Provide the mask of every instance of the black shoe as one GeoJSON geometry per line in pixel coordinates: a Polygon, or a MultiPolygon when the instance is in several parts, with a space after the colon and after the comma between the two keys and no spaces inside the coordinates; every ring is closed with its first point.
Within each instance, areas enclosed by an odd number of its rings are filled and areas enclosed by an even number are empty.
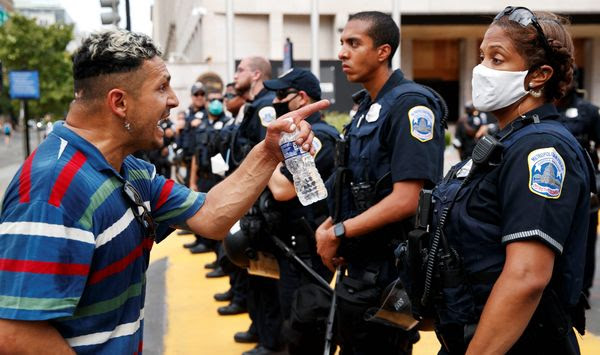
{"type": "Polygon", "coordinates": [[[239,331],[241,332],[236,332],[234,335],[234,341],[238,343],[257,343],[259,339],[258,340],[258,335],[254,333],[246,331],[239,331]]]}
{"type": "Polygon", "coordinates": [[[229,305],[220,307],[217,310],[220,315],[233,315],[240,314],[248,312],[247,308],[244,306],[234,303],[230,303],[229,305]]]}
{"type": "Polygon", "coordinates": [[[217,293],[213,296],[216,301],[222,301],[220,302],[227,301],[231,301],[233,297],[233,293],[231,289],[230,289],[225,292],[221,293],[217,293]]]}
{"type": "Polygon", "coordinates": [[[257,345],[256,347],[250,350],[243,353],[241,354],[244,355],[282,355],[286,352],[273,350],[267,348],[263,346],[259,346],[257,345]]]}
{"type": "Polygon", "coordinates": [[[193,242],[183,244],[184,249],[185,248],[187,248],[189,249],[197,246],[200,242],[199,240],[196,240],[192,241],[193,242]]]}
{"type": "Polygon", "coordinates": [[[213,261],[215,262],[208,263],[204,265],[204,268],[207,269],[216,269],[218,266],[217,260],[213,261]]]}
{"type": "Polygon", "coordinates": [[[208,272],[205,276],[208,278],[216,278],[223,277],[227,275],[223,270],[221,267],[218,267],[212,271],[208,272]]]}
{"type": "Polygon", "coordinates": [[[208,248],[205,244],[201,243],[198,243],[197,245],[189,249],[192,254],[197,254],[211,252],[212,250],[208,248]]]}

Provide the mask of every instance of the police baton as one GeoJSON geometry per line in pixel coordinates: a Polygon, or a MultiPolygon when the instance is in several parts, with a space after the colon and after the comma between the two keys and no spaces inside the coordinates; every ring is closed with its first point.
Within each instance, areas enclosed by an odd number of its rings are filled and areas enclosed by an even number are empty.
{"type": "MultiPolygon", "coordinates": [[[[333,341],[333,328],[335,316],[336,307],[337,299],[336,290],[334,287],[332,297],[331,304],[327,321],[325,341],[324,351],[323,355],[331,355],[331,349],[333,341]]],[[[336,267],[336,279],[335,283],[336,285],[341,282],[342,276],[345,272],[345,267],[341,264],[336,267]]]]}
{"type": "Polygon", "coordinates": [[[281,240],[275,236],[271,236],[276,246],[282,250],[285,256],[292,260],[298,266],[303,270],[320,286],[330,295],[334,292],[327,281],[323,277],[317,273],[308,265],[302,260],[281,240]]]}

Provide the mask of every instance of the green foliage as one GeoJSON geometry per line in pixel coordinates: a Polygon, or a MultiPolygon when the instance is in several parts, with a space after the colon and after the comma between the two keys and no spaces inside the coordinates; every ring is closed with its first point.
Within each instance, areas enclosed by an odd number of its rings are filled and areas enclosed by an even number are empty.
{"type": "Polygon", "coordinates": [[[343,127],[348,123],[350,122],[350,118],[348,113],[339,112],[335,111],[325,112],[324,117],[325,121],[332,125],[340,132],[342,132],[343,127]]]}
{"type": "MultiPolygon", "coordinates": [[[[70,55],[66,50],[67,45],[73,38],[73,25],[57,24],[46,26],[40,26],[32,19],[13,13],[10,18],[0,29],[0,60],[2,60],[5,74],[12,70],[35,70],[39,71],[40,91],[40,99],[29,101],[30,117],[40,117],[47,113],[61,117],[66,113],[69,104],[73,97],[73,90],[72,67],[70,55]]],[[[8,87],[4,86],[0,105],[5,113],[10,110],[12,104],[12,112],[18,112],[19,101],[8,99],[8,87]]]]}

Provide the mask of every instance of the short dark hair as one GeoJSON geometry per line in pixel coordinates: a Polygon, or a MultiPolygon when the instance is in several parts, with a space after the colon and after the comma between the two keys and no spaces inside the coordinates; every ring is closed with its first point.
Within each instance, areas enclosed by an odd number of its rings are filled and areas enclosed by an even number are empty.
{"type": "Polygon", "coordinates": [[[369,22],[370,24],[367,34],[373,41],[376,47],[386,44],[390,45],[391,49],[391,53],[388,59],[388,66],[391,67],[393,57],[399,45],[400,37],[400,31],[397,25],[390,15],[376,11],[365,11],[350,15],[348,21],[357,20],[369,22]]]}
{"type": "Polygon", "coordinates": [[[75,92],[86,96],[91,91],[99,91],[93,87],[100,76],[111,74],[129,73],[138,69],[145,61],[161,55],[161,52],[147,35],[123,30],[110,30],[94,33],[86,38],[72,56],[75,92]]]}

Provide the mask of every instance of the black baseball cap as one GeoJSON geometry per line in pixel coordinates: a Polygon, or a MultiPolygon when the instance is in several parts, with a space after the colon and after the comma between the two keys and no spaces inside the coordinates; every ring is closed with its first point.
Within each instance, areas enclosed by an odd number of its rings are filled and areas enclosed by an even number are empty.
{"type": "Polygon", "coordinates": [[[263,83],[264,87],[269,90],[274,91],[290,88],[298,90],[305,91],[312,99],[319,100],[321,99],[321,94],[320,83],[316,76],[307,70],[298,68],[293,68],[281,75],[278,79],[268,80],[263,83]]]}

